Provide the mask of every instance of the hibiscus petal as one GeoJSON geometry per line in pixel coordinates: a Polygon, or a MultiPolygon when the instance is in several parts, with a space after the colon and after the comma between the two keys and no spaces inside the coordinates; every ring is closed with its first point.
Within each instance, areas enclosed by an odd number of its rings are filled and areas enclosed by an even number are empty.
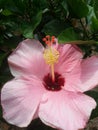
{"type": "Polygon", "coordinates": [[[36,40],[32,39],[27,39],[23,41],[22,41],[13,53],[9,56],[8,60],[12,75],[14,76],[25,75],[32,75],[32,74],[42,78],[47,72],[48,70],[48,65],[47,67],[43,58],[43,54],[44,48],[40,42],[36,40]],[[44,71],[43,69],[44,67],[44,71]]]}
{"type": "Polygon", "coordinates": [[[81,62],[78,62],[72,71],[68,72],[67,71],[64,75],[63,73],[63,77],[65,78],[65,84],[63,88],[64,89],[68,91],[81,92],[83,92],[83,90],[81,86],[80,87],[81,83],[80,81],[81,73],[81,62]]]}
{"type": "Polygon", "coordinates": [[[70,72],[76,65],[79,61],[80,63],[80,61],[83,56],[82,52],[81,51],[78,47],[74,45],[67,44],[65,45],[59,45],[57,50],[59,51],[60,55],[59,60],[57,64],[55,64],[55,71],[59,72],[61,74],[66,72],[70,72]]]}
{"type": "Polygon", "coordinates": [[[37,115],[38,117],[37,111],[40,101],[41,97],[45,90],[43,86],[41,81],[38,79],[34,77],[28,77],[23,78],[23,77],[19,79],[17,78],[14,79],[5,84],[1,92],[1,102],[3,109],[3,117],[10,123],[16,125],[20,127],[25,127],[30,123],[32,119],[36,118],[37,115]]]}
{"type": "Polygon", "coordinates": [[[65,84],[64,89],[70,91],[75,91],[82,92],[87,91],[97,86],[98,84],[98,57],[94,56],[91,57],[86,59],[84,59],[79,63],[78,63],[72,71],[63,75],[63,76],[65,79],[65,84]]]}
{"type": "Polygon", "coordinates": [[[87,91],[93,88],[98,85],[98,57],[96,56],[92,56],[92,57],[85,59],[82,61],[81,70],[81,74],[80,81],[81,81],[80,85],[83,91],[87,91]]]}
{"type": "Polygon", "coordinates": [[[81,93],[74,93],[69,91],[65,91],[61,90],[62,91],[54,92],[49,92],[44,94],[39,108],[39,116],[40,118],[45,124],[58,129],[67,130],[77,130],[85,127],[86,124],[88,120],[92,110],[93,109],[94,109],[96,105],[95,101],[92,98],[81,93]]]}

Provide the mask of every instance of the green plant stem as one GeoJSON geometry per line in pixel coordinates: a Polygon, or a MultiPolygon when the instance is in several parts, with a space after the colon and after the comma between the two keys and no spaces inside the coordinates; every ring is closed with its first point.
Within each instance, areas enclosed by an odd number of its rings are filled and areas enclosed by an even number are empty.
{"type": "Polygon", "coordinates": [[[67,44],[96,44],[96,41],[92,40],[85,41],[79,40],[75,41],[72,41],[64,43],[67,44]]]}

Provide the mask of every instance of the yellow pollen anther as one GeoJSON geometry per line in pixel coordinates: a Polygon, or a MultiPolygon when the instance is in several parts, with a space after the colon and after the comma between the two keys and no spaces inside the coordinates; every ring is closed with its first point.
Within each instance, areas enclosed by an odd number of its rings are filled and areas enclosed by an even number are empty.
{"type": "Polygon", "coordinates": [[[48,48],[50,49],[45,49],[44,54],[44,58],[47,64],[50,65],[51,71],[52,80],[54,83],[55,79],[54,66],[54,64],[58,62],[59,54],[59,53],[56,49],[52,48],[48,48]]]}
{"type": "Polygon", "coordinates": [[[52,48],[48,48],[50,49],[45,49],[44,54],[44,58],[47,64],[50,65],[55,65],[53,64],[57,63],[59,57],[59,53],[56,49],[52,48]]]}

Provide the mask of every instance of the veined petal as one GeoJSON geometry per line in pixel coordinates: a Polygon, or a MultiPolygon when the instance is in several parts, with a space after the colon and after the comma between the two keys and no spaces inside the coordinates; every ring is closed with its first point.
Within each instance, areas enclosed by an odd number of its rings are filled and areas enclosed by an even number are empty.
{"type": "Polygon", "coordinates": [[[65,78],[65,84],[63,88],[64,89],[68,91],[81,92],[83,92],[83,90],[81,86],[80,87],[81,81],[80,83],[81,71],[81,61],[77,63],[75,67],[74,65],[74,69],[72,71],[64,73],[62,76],[65,78]]]}
{"type": "Polygon", "coordinates": [[[70,91],[83,92],[87,91],[91,89],[92,89],[98,85],[98,58],[97,56],[93,56],[91,57],[86,59],[82,59],[80,63],[79,62],[71,72],[67,73],[66,73],[62,76],[65,77],[65,86],[63,88],[66,90],[70,91]]]}
{"type": "Polygon", "coordinates": [[[78,47],[74,45],[67,44],[65,45],[59,45],[57,50],[59,51],[60,55],[59,60],[57,64],[55,64],[55,71],[59,72],[61,74],[62,73],[69,72],[76,66],[77,62],[81,62],[80,61],[83,56],[82,52],[78,47]]]}
{"type": "Polygon", "coordinates": [[[96,105],[95,101],[90,97],[85,95],[81,93],[75,93],[68,91],[62,91],[64,90],[56,92],[49,92],[44,94],[39,108],[39,116],[40,118],[45,124],[58,129],[67,130],[76,130],[84,128],[88,120],[91,113],[92,109],[94,109],[96,105]]]}
{"type": "Polygon", "coordinates": [[[87,91],[97,86],[98,84],[98,56],[93,56],[89,58],[83,60],[81,66],[81,70],[80,83],[81,81],[80,85],[83,91],[87,91]]]}
{"type": "Polygon", "coordinates": [[[36,40],[32,39],[33,40],[29,39],[25,39],[27,40],[22,41],[13,53],[9,56],[8,60],[11,71],[12,74],[14,74],[12,75],[16,77],[20,75],[35,75],[41,78],[46,74],[49,68],[45,63],[45,62],[43,58],[43,54],[44,48],[40,42],[36,40]]]}
{"type": "Polygon", "coordinates": [[[32,119],[36,118],[38,114],[37,112],[41,98],[45,90],[43,86],[41,81],[35,77],[23,77],[19,79],[16,78],[9,82],[5,84],[1,92],[1,102],[3,109],[3,117],[10,123],[16,125],[20,127],[26,127],[30,123],[32,119]]]}

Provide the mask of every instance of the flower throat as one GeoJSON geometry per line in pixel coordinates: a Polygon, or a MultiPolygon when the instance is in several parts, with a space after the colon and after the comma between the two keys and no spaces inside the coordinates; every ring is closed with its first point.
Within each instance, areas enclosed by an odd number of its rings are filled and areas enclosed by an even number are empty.
{"type": "Polygon", "coordinates": [[[44,77],[45,87],[45,88],[49,90],[56,91],[60,90],[63,85],[64,87],[64,78],[60,77],[62,76],[56,72],[54,72],[54,66],[56,62],[57,64],[59,57],[59,53],[55,48],[54,49],[52,45],[55,43],[55,37],[53,36],[52,35],[51,39],[49,35],[44,38],[43,39],[44,42],[46,43],[47,47],[45,50],[43,55],[46,63],[47,64],[50,66],[50,74],[49,74],[44,77]]]}

